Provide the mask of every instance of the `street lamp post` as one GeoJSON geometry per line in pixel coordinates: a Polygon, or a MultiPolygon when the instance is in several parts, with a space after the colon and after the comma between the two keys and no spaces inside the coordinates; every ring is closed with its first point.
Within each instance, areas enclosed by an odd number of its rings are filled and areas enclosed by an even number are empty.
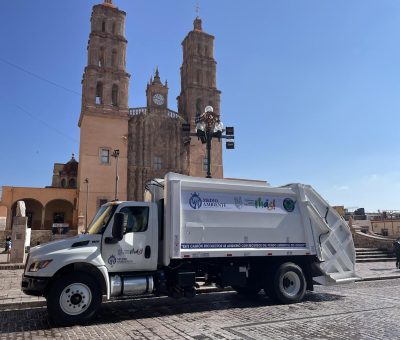
{"type": "Polygon", "coordinates": [[[204,113],[200,116],[196,122],[196,133],[190,133],[190,124],[182,124],[182,131],[190,136],[197,136],[200,141],[204,144],[206,144],[207,154],[207,173],[206,178],[211,178],[211,155],[212,139],[217,138],[219,142],[223,138],[227,139],[226,148],[229,149],[234,149],[234,142],[232,141],[234,138],[234,127],[228,127],[223,130],[223,124],[220,120],[218,115],[213,112],[213,106],[207,106],[204,113]],[[226,135],[222,135],[223,132],[226,132],[226,135]]]}
{"type": "Polygon", "coordinates": [[[89,182],[88,178],[85,178],[84,182],[86,185],[86,198],[85,215],[85,233],[87,233],[88,227],[88,208],[89,190],[89,182]]]}
{"type": "Polygon", "coordinates": [[[118,171],[118,161],[120,153],[119,149],[115,149],[112,154],[112,155],[116,160],[116,167],[115,184],[115,200],[118,200],[118,184],[119,180],[118,171]]]}

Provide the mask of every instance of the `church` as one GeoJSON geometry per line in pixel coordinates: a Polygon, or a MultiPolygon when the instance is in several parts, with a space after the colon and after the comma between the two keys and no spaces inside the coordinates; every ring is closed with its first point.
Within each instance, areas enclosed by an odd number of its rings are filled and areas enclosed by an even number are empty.
{"type": "MultiPolygon", "coordinates": [[[[129,89],[131,77],[126,67],[128,41],[125,36],[126,13],[118,8],[111,0],[93,6],[90,22],[91,27],[87,49],[87,65],[84,70],[82,81],[82,102],[78,124],[80,131],[79,164],[73,156],[67,164],[54,164],[52,185],[45,188],[23,188],[4,186],[0,206],[7,211],[5,228],[0,233],[6,234],[11,228],[13,213],[17,200],[25,200],[33,240],[36,232],[38,241],[44,241],[51,236],[51,229],[54,224],[65,225],[70,235],[82,231],[101,205],[112,200],[143,200],[145,183],[152,178],[162,178],[169,171],[205,178],[208,161],[204,145],[196,138],[185,138],[182,132],[182,124],[189,123],[193,133],[196,120],[204,111],[205,106],[212,105],[215,113],[220,115],[220,92],[216,86],[216,62],[214,58],[214,36],[203,31],[201,18],[195,17],[193,28],[182,41],[183,61],[180,69],[181,89],[177,101],[177,113],[168,107],[168,85],[157,68],[146,85],[146,107],[130,108],[128,104],[129,89]]],[[[216,178],[223,178],[222,144],[214,139],[212,143],[211,175],[216,178]]]]}

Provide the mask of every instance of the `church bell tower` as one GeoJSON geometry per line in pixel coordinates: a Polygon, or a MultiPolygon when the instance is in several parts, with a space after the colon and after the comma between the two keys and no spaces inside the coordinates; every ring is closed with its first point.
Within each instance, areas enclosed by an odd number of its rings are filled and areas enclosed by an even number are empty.
{"type": "Polygon", "coordinates": [[[82,103],[81,112],[78,124],[80,128],[80,145],[78,185],[79,195],[78,212],[81,217],[88,211],[84,219],[90,222],[100,205],[115,198],[125,200],[127,188],[127,155],[128,117],[128,92],[130,75],[126,71],[126,53],[127,41],[125,37],[125,22],[126,12],[119,10],[110,0],[106,0],[101,4],[93,6],[91,18],[91,30],[88,45],[88,61],[84,71],[82,82],[82,103]],[[118,160],[118,184],[116,193],[116,164],[118,160]],[[119,151],[118,159],[116,155],[115,150],[119,151]]]}
{"type": "MultiPolygon", "coordinates": [[[[178,98],[178,112],[190,123],[192,132],[195,132],[196,120],[204,111],[205,107],[209,105],[213,107],[216,114],[220,115],[220,96],[221,92],[216,88],[216,62],[214,58],[214,36],[203,31],[201,18],[197,17],[194,21],[194,29],[187,34],[182,43],[183,53],[183,62],[181,68],[181,92],[178,98]]],[[[204,145],[193,136],[189,148],[189,174],[192,176],[205,177],[207,166],[206,149],[204,145]]],[[[222,143],[214,139],[212,143],[211,156],[211,173],[214,178],[223,178],[222,151],[222,143]]]]}
{"type": "Polygon", "coordinates": [[[147,103],[147,107],[150,112],[153,112],[159,110],[166,110],[168,106],[168,88],[167,81],[165,81],[165,84],[162,84],[159,73],[158,66],[155,73],[154,78],[152,77],[147,85],[146,91],[147,103]]]}

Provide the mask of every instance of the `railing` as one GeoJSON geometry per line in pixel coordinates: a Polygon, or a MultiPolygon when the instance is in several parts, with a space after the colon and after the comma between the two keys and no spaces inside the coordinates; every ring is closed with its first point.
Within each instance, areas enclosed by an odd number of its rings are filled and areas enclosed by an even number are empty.
{"type": "Polygon", "coordinates": [[[131,116],[135,116],[143,114],[147,114],[147,108],[145,107],[140,107],[138,108],[129,108],[129,115],[131,116]]]}
{"type": "MultiPolygon", "coordinates": [[[[147,107],[140,107],[136,108],[129,108],[129,115],[133,117],[133,116],[146,115],[148,112],[147,107]]],[[[169,118],[176,119],[180,118],[180,117],[179,113],[169,109],[165,109],[167,110],[162,113],[165,113],[169,118]]]]}
{"type": "Polygon", "coordinates": [[[167,109],[167,115],[171,118],[175,118],[173,119],[179,118],[180,118],[180,117],[179,113],[176,112],[169,109],[167,109]]]}

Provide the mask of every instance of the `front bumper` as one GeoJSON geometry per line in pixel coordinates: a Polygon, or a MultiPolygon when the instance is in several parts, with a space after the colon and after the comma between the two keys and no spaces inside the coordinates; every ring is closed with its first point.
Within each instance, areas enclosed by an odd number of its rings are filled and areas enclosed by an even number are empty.
{"type": "Polygon", "coordinates": [[[32,277],[24,275],[22,279],[21,286],[22,291],[26,294],[28,295],[39,296],[44,296],[46,291],[46,289],[50,280],[50,278],[42,277],[32,277]]]}

